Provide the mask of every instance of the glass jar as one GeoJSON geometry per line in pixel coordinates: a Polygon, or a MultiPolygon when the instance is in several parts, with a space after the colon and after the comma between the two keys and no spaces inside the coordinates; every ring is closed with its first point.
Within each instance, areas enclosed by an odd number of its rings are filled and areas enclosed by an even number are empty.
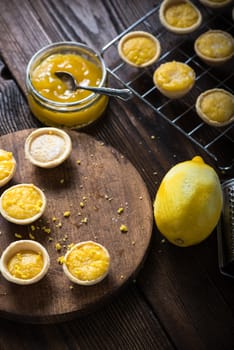
{"type": "Polygon", "coordinates": [[[26,72],[26,85],[27,89],[29,106],[34,116],[44,124],[48,126],[73,128],[76,129],[81,128],[95,121],[102,115],[106,108],[108,103],[108,97],[103,95],[87,91],[81,89],[77,90],[77,95],[68,98],[70,92],[67,90],[62,94],[58,96],[59,90],[61,88],[60,83],[63,84],[54,74],[55,70],[67,71],[71,73],[81,74],[85,84],[101,87],[106,85],[107,75],[105,63],[100,54],[91,48],[83,44],[75,42],[59,42],[48,45],[37,52],[31,59],[28,64],[26,72]],[[36,83],[35,74],[40,78],[42,74],[44,77],[40,82],[40,89],[36,83]],[[92,80],[92,73],[95,72],[95,85],[92,80]],[[67,57],[72,58],[72,62],[67,61],[67,57]],[[78,64],[75,63],[77,58],[78,64]],[[53,91],[54,87],[57,92],[53,91]],[[50,60],[54,60],[52,64],[50,60]],[[86,77],[88,71],[88,79],[86,77]]]}

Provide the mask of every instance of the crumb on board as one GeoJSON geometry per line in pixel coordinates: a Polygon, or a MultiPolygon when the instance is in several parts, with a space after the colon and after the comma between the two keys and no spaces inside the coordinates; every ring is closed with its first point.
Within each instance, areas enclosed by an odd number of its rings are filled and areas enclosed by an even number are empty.
{"type": "Polygon", "coordinates": [[[58,242],[55,244],[55,247],[56,251],[60,251],[62,248],[61,244],[58,242]]]}
{"type": "Polygon", "coordinates": [[[32,240],[35,240],[35,236],[30,232],[29,234],[29,238],[32,240]]]}
{"type": "Polygon", "coordinates": [[[117,211],[118,214],[122,214],[124,212],[124,208],[123,207],[119,207],[117,211]]]}
{"type": "Polygon", "coordinates": [[[123,234],[124,233],[128,232],[128,229],[126,225],[122,224],[121,223],[120,230],[123,234]]]}

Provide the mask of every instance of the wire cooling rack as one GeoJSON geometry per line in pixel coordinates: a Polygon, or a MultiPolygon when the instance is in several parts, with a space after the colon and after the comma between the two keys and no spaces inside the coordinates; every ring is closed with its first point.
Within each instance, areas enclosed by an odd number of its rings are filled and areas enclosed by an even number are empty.
{"type": "Polygon", "coordinates": [[[200,8],[203,18],[202,24],[199,29],[193,33],[184,35],[178,35],[168,32],[161,24],[159,20],[160,3],[152,9],[102,48],[101,53],[107,63],[107,69],[109,74],[113,77],[118,80],[120,84],[131,89],[134,95],[149,106],[162,118],[172,125],[190,140],[200,147],[211,157],[217,162],[217,167],[225,172],[233,168],[233,159],[234,149],[233,145],[234,135],[233,125],[217,128],[208,125],[201,120],[198,116],[195,109],[195,101],[199,94],[205,90],[215,88],[223,88],[233,93],[234,79],[233,62],[214,68],[208,66],[197,57],[194,50],[194,41],[200,34],[210,29],[219,29],[227,31],[233,35],[233,20],[221,11],[213,11],[210,9],[202,7],[200,8]],[[118,43],[122,36],[133,30],[142,30],[150,32],[158,38],[161,44],[162,50],[160,58],[156,63],[149,68],[139,69],[130,66],[122,61],[119,56],[117,49],[118,43]],[[196,82],[191,92],[181,99],[177,100],[171,100],[163,96],[156,88],[153,83],[152,77],[155,69],[160,64],[171,60],[175,60],[187,63],[196,71],[196,82]],[[230,150],[228,153],[223,150],[230,150]]]}

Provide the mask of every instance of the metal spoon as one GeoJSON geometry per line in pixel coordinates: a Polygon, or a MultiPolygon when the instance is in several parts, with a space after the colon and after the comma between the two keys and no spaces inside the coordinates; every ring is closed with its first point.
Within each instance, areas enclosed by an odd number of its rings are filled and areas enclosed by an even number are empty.
{"type": "Polygon", "coordinates": [[[69,90],[74,91],[78,90],[76,89],[81,89],[95,92],[99,94],[102,94],[119,98],[126,101],[130,99],[133,95],[130,89],[119,89],[104,87],[95,87],[79,85],[73,75],[67,72],[60,71],[56,71],[55,74],[58,78],[66,84],[69,90]]]}

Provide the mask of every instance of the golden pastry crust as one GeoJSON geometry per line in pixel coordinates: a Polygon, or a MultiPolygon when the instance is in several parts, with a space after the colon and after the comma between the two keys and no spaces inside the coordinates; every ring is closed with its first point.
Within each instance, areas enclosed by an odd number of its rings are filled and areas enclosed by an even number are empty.
{"type": "MultiPolygon", "coordinates": [[[[11,243],[3,252],[1,257],[0,266],[1,272],[4,278],[13,283],[23,285],[28,285],[33,284],[39,281],[47,274],[50,264],[50,258],[46,249],[38,242],[30,240],[20,240],[11,243]],[[40,256],[42,261],[42,265],[38,273],[32,277],[26,278],[21,278],[11,273],[9,269],[9,263],[11,258],[23,252],[31,252],[40,256]]],[[[27,260],[22,260],[22,272],[24,269],[28,270],[29,266],[29,262],[27,258],[27,260]]],[[[21,268],[18,265],[17,269],[21,268]]],[[[36,262],[32,262],[33,264],[36,262]]]]}
{"type": "Polygon", "coordinates": [[[59,165],[66,160],[69,156],[71,152],[72,148],[72,143],[69,135],[64,131],[60,129],[51,127],[46,127],[37,129],[30,134],[27,138],[25,142],[25,155],[28,160],[33,164],[40,167],[45,168],[53,168],[59,165]]]}
{"type": "Polygon", "coordinates": [[[199,36],[195,41],[194,45],[194,49],[197,55],[205,62],[209,65],[214,66],[219,65],[224,63],[233,57],[234,51],[234,40],[232,36],[228,32],[220,30],[208,30],[199,36]]]}
{"type": "Polygon", "coordinates": [[[153,64],[157,61],[160,55],[161,51],[161,46],[159,41],[156,37],[149,33],[144,31],[133,31],[123,36],[119,42],[118,47],[118,52],[123,61],[134,67],[143,68],[153,64]]]}
{"type": "Polygon", "coordinates": [[[16,169],[16,161],[12,153],[13,152],[9,152],[3,149],[0,149],[0,187],[2,187],[8,183],[13,177],[15,173],[16,169]]]}
{"type": "Polygon", "coordinates": [[[66,276],[73,282],[77,284],[84,285],[88,286],[96,284],[102,281],[106,277],[109,272],[110,266],[110,256],[108,250],[102,245],[96,242],[90,241],[86,241],[75,244],[67,253],[64,258],[63,265],[63,269],[66,276]]]}
{"type": "Polygon", "coordinates": [[[220,8],[226,6],[232,2],[232,0],[200,0],[200,1],[202,4],[211,8],[220,8]]]}
{"type": "Polygon", "coordinates": [[[161,23],[165,28],[174,33],[179,34],[185,34],[190,33],[196,30],[200,25],[202,21],[202,16],[199,10],[191,1],[187,0],[164,0],[160,7],[159,14],[159,18],[161,23]]]}
{"type": "Polygon", "coordinates": [[[184,63],[175,61],[171,61],[160,65],[155,71],[153,75],[153,80],[155,85],[160,92],[167,97],[173,99],[181,98],[189,92],[193,86],[195,82],[195,73],[193,69],[188,65],[184,63]]]}
{"type": "Polygon", "coordinates": [[[215,89],[206,90],[201,94],[197,98],[195,106],[197,113],[202,120],[208,124],[217,127],[221,127],[229,124],[234,121],[234,96],[229,92],[223,89],[219,89],[215,88],[215,89]]]}
{"type": "Polygon", "coordinates": [[[3,217],[10,222],[21,225],[27,225],[35,221],[41,217],[45,210],[46,206],[46,199],[45,195],[41,189],[36,186],[32,184],[27,184],[24,183],[16,185],[10,187],[3,192],[0,198],[0,212],[3,217]]]}

